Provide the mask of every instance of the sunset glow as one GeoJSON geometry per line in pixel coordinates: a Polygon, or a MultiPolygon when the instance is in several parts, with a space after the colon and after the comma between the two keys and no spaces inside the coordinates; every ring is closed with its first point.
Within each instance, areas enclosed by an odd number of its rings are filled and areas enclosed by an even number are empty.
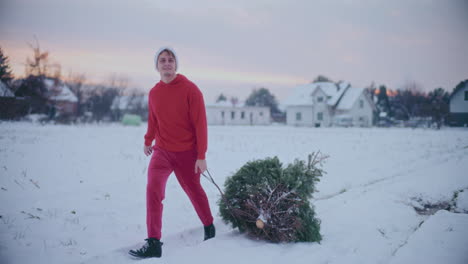
{"type": "Polygon", "coordinates": [[[203,83],[204,93],[211,98],[227,89],[235,96],[246,97],[253,87],[265,86],[283,98],[297,85],[310,82],[319,75],[324,75],[334,81],[346,81],[357,87],[368,87],[371,83],[387,86],[389,95],[409,81],[417,81],[425,92],[441,87],[449,91],[468,76],[468,55],[464,43],[468,43],[466,31],[468,3],[464,1],[317,1],[301,0],[292,5],[279,1],[252,1],[227,4],[210,0],[165,2],[151,1],[132,2],[121,0],[84,1],[32,0],[7,0],[2,2],[2,15],[0,21],[1,46],[8,57],[15,76],[24,76],[24,64],[31,51],[27,43],[34,43],[37,36],[42,50],[50,52],[50,62],[62,65],[62,75],[73,73],[84,74],[88,80],[95,82],[105,81],[112,74],[127,76],[132,87],[148,90],[160,79],[154,68],[152,55],[159,47],[169,45],[177,51],[181,64],[179,72],[203,83]]]}

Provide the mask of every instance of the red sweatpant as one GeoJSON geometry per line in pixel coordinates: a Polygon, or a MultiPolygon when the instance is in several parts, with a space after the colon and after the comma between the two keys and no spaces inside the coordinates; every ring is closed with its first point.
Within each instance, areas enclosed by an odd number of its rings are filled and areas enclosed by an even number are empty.
{"type": "Polygon", "coordinates": [[[147,196],[147,230],[149,238],[161,239],[162,218],[163,206],[162,202],[165,197],[165,190],[167,181],[170,174],[174,172],[179,183],[188,196],[198,215],[198,216],[205,227],[213,223],[213,219],[207,197],[200,183],[200,174],[195,172],[195,165],[197,154],[195,150],[180,152],[173,152],[167,151],[155,146],[149,166],[148,171],[147,196]]]}

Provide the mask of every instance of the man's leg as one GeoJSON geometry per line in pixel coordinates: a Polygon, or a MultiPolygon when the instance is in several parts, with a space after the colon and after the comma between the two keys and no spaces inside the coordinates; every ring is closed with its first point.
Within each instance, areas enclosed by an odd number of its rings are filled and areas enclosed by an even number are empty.
{"type": "Polygon", "coordinates": [[[163,150],[156,147],[154,150],[148,169],[147,198],[147,226],[148,238],[154,238],[160,240],[161,236],[162,223],[163,201],[165,197],[165,190],[167,181],[169,176],[173,171],[171,163],[169,160],[169,155],[163,150]]]}
{"type": "Polygon", "coordinates": [[[195,209],[197,214],[204,226],[210,226],[213,222],[213,216],[212,216],[207,196],[200,183],[200,173],[195,173],[196,151],[187,151],[183,152],[176,152],[176,163],[174,167],[174,170],[177,178],[184,191],[185,191],[195,209]]]}

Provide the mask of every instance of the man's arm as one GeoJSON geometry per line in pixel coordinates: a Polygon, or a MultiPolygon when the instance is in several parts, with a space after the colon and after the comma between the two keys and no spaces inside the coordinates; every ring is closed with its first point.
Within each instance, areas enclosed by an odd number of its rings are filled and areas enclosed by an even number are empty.
{"type": "Polygon", "coordinates": [[[197,155],[197,160],[205,160],[205,154],[207,150],[207,128],[206,111],[202,93],[196,86],[192,90],[189,97],[190,111],[190,116],[193,126],[195,130],[196,137],[197,155]]]}
{"type": "Polygon", "coordinates": [[[151,155],[152,151],[152,143],[154,139],[156,126],[158,125],[157,120],[152,108],[151,91],[148,100],[148,118],[147,131],[144,137],[144,152],[146,156],[151,155]]]}

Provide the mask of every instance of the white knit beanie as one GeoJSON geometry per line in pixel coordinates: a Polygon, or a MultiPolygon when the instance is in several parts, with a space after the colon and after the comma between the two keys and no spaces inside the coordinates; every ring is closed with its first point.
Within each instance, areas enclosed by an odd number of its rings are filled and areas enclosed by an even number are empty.
{"type": "Polygon", "coordinates": [[[156,69],[158,72],[158,67],[157,69],[158,63],[158,58],[161,53],[166,50],[168,50],[172,52],[174,54],[176,66],[175,70],[177,71],[178,65],[179,64],[176,53],[173,48],[166,46],[162,47],[156,52],[154,59],[156,69]]]}

